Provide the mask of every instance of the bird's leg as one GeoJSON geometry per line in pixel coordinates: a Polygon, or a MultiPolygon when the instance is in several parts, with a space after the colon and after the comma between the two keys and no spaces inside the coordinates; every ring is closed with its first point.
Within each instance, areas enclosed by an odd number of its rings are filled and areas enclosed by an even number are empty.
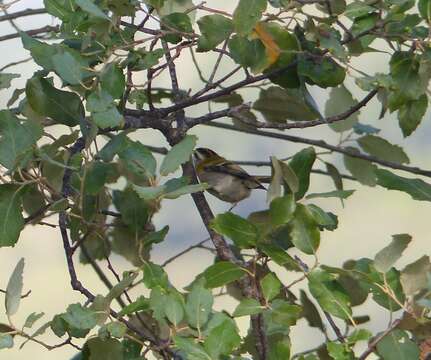
{"type": "Polygon", "coordinates": [[[228,212],[230,212],[237,206],[238,202],[235,203],[229,208],[228,212]]]}

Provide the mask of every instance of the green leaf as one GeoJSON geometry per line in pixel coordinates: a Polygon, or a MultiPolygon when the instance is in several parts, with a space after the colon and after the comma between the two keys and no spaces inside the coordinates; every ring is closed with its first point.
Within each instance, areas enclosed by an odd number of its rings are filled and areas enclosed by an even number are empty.
{"type": "Polygon", "coordinates": [[[179,336],[175,336],[174,339],[175,346],[185,353],[188,360],[212,360],[212,359],[200,344],[195,342],[192,338],[184,338],[179,336]]]}
{"type": "Polygon", "coordinates": [[[299,61],[298,66],[298,73],[303,76],[304,76],[307,82],[312,85],[316,85],[323,88],[331,87],[335,87],[343,83],[346,75],[345,70],[340,66],[331,58],[327,57],[317,58],[303,58],[299,61]]]}
{"type": "Polygon", "coordinates": [[[289,224],[289,228],[291,240],[295,247],[307,254],[314,254],[319,246],[320,242],[320,232],[316,223],[313,216],[306,206],[298,204],[295,212],[294,217],[289,224]]]}
{"type": "Polygon", "coordinates": [[[202,35],[199,37],[197,51],[199,52],[203,52],[211,50],[228,38],[233,31],[234,30],[232,20],[221,15],[217,14],[202,16],[197,22],[202,35]]]}
{"type": "Polygon", "coordinates": [[[343,190],[343,181],[342,177],[340,173],[336,167],[330,163],[325,162],[327,163],[325,163],[327,171],[333,181],[335,186],[337,190],[343,190]]]}
{"type": "Polygon", "coordinates": [[[328,342],[326,346],[329,354],[333,360],[353,360],[354,358],[354,354],[347,344],[343,343],[328,342]]]}
{"type": "Polygon", "coordinates": [[[0,73],[0,89],[6,89],[10,87],[11,85],[11,81],[16,78],[19,78],[20,76],[19,74],[5,73],[0,73]]]}
{"type": "Polygon", "coordinates": [[[129,140],[126,133],[123,132],[111,138],[109,142],[100,150],[97,156],[105,162],[111,162],[114,158],[116,154],[120,154],[124,150],[130,145],[129,140]]]}
{"type": "Polygon", "coordinates": [[[399,271],[392,267],[385,275],[379,272],[374,268],[373,263],[370,259],[361,259],[356,261],[354,267],[355,272],[350,273],[352,276],[356,276],[360,282],[361,287],[368,293],[372,291],[373,300],[380,305],[391,311],[399,310],[399,302],[403,303],[405,298],[400,281],[400,275],[399,271]],[[398,301],[395,302],[382,287],[388,287],[393,294],[397,297],[398,301]],[[361,276],[359,277],[356,275],[361,274],[366,274],[366,277],[361,276]]]}
{"type": "Polygon", "coordinates": [[[123,338],[126,333],[128,329],[126,325],[127,324],[125,324],[121,322],[111,322],[107,324],[102,326],[99,330],[98,334],[101,339],[105,341],[111,337],[120,339],[123,338]]]}
{"type": "Polygon", "coordinates": [[[110,302],[119,297],[123,294],[123,292],[127,290],[139,274],[136,272],[134,273],[125,273],[123,279],[113,286],[108,293],[105,298],[108,302],[110,302]]]}
{"type": "Polygon", "coordinates": [[[163,242],[166,236],[169,231],[169,226],[167,225],[158,231],[153,231],[146,235],[144,240],[145,242],[145,246],[148,247],[153,244],[157,244],[163,242]]]}
{"type": "Polygon", "coordinates": [[[262,312],[265,308],[265,307],[260,304],[256,299],[246,298],[241,301],[236,308],[233,313],[233,317],[238,317],[252,315],[258,314],[262,312]]]}
{"type": "Polygon", "coordinates": [[[378,252],[375,256],[374,261],[374,265],[377,270],[383,273],[385,273],[390,270],[395,263],[401,256],[403,252],[408,246],[412,239],[411,235],[405,234],[398,234],[392,236],[392,242],[387,246],[378,252]]]}
{"type": "Polygon", "coordinates": [[[280,123],[286,123],[287,120],[298,121],[307,121],[317,119],[319,116],[319,112],[308,103],[304,94],[300,89],[284,89],[276,86],[272,86],[260,91],[258,100],[253,104],[253,108],[261,112],[267,122],[280,123]]]}
{"type": "Polygon", "coordinates": [[[166,192],[163,196],[164,198],[169,199],[175,199],[183,195],[185,195],[204,191],[208,186],[204,183],[202,184],[195,184],[183,186],[179,188],[173,190],[169,190],[169,186],[167,185],[168,192],[166,192]]]}
{"type": "Polygon", "coordinates": [[[414,179],[402,177],[395,174],[387,170],[378,169],[376,170],[377,178],[377,183],[382,186],[390,190],[395,190],[402,191],[410,195],[413,199],[421,201],[431,201],[431,185],[427,183],[420,179],[414,179]]]}
{"type": "Polygon", "coordinates": [[[275,156],[271,156],[272,172],[272,178],[267,193],[267,202],[272,203],[270,202],[282,195],[282,180],[286,184],[292,193],[296,193],[299,189],[299,180],[296,174],[290,166],[282,161],[278,160],[275,156]]]}
{"type": "Polygon", "coordinates": [[[18,240],[21,231],[24,227],[24,219],[22,215],[21,204],[21,194],[17,186],[9,184],[2,184],[0,187],[0,247],[9,246],[14,246],[18,240]]]}
{"type": "Polygon", "coordinates": [[[326,24],[322,24],[318,26],[317,31],[318,39],[322,48],[328,49],[331,54],[343,61],[347,61],[347,53],[341,42],[341,36],[339,32],[326,24]]]}
{"type": "Polygon", "coordinates": [[[230,319],[227,319],[217,326],[211,329],[204,343],[204,347],[212,359],[218,359],[222,356],[228,356],[232,354],[233,350],[239,346],[241,342],[241,338],[238,333],[237,329],[234,322],[230,319]]]}
{"type": "Polygon", "coordinates": [[[37,77],[34,77],[27,81],[26,92],[27,100],[34,111],[40,115],[50,117],[57,123],[72,127],[78,125],[80,121],[84,118],[84,110],[79,96],[74,93],[62,91],[55,88],[45,79],[37,77]]]}
{"type": "Polygon", "coordinates": [[[300,290],[300,298],[302,309],[302,314],[307,321],[309,325],[309,326],[314,327],[320,329],[322,332],[326,330],[325,329],[322,319],[315,305],[309,298],[304,290],[300,290]]]}
{"type": "Polygon", "coordinates": [[[48,13],[63,20],[67,20],[69,16],[71,16],[74,10],[74,8],[73,3],[67,0],[44,0],[44,5],[48,13]]]}
{"type": "Polygon", "coordinates": [[[163,17],[162,17],[161,21],[162,25],[162,30],[170,31],[174,31],[174,34],[169,34],[164,36],[164,39],[167,41],[175,44],[181,41],[183,35],[177,33],[193,33],[193,30],[190,18],[186,13],[175,12],[163,17]]]}
{"type": "Polygon", "coordinates": [[[13,338],[12,336],[8,334],[0,333],[0,350],[4,349],[8,349],[13,347],[14,343],[13,338]]]}
{"type": "Polygon", "coordinates": [[[202,281],[198,281],[194,283],[190,293],[188,294],[185,309],[189,325],[197,329],[201,329],[208,321],[212,308],[214,300],[213,296],[210,290],[205,288],[202,281]]]}
{"type": "Polygon", "coordinates": [[[57,53],[52,57],[52,61],[54,68],[56,72],[63,80],[72,85],[80,85],[87,74],[82,63],[68,52],[63,52],[61,53],[57,53]]]}
{"type": "Polygon", "coordinates": [[[348,343],[350,344],[354,344],[360,341],[367,341],[372,337],[372,333],[369,330],[365,329],[356,329],[348,338],[348,343]]]}
{"type": "Polygon", "coordinates": [[[265,244],[259,244],[259,248],[269,257],[277,264],[286,268],[291,271],[301,271],[301,267],[298,264],[284,249],[280,247],[275,245],[265,244]]]}
{"type": "Polygon", "coordinates": [[[263,294],[265,298],[268,303],[270,301],[277,296],[278,296],[281,290],[282,285],[280,281],[274,273],[268,273],[261,281],[261,286],[263,294]]]}
{"type": "MultiPolygon", "coordinates": [[[[20,34],[23,46],[26,50],[30,51],[31,56],[36,63],[46,70],[50,71],[55,69],[52,60],[53,56],[58,52],[58,48],[52,45],[47,44],[34,39],[28,35],[24,32],[21,32],[20,34]]],[[[48,6],[46,6],[47,11],[49,12],[48,6]]],[[[45,0],[45,4],[47,1],[45,0]]]]}
{"type": "Polygon", "coordinates": [[[273,200],[270,205],[270,211],[271,221],[273,225],[282,225],[287,223],[294,217],[294,213],[296,208],[296,203],[293,194],[289,194],[282,197],[277,198],[273,200]]]}
{"type": "Polygon", "coordinates": [[[345,11],[346,7],[346,1],[344,0],[329,0],[328,3],[317,3],[316,6],[319,10],[327,14],[335,15],[339,15],[343,13],[345,11]]]}
{"type": "Polygon", "coordinates": [[[97,126],[103,129],[113,127],[121,126],[124,120],[122,115],[120,114],[112,97],[108,92],[102,90],[95,92],[91,93],[87,100],[87,110],[92,113],[92,117],[97,126]]]}
{"type": "Polygon", "coordinates": [[[167,274],[161,266],[154,264],[150,262],[145,262],[142,269],[143,271],[143,282],[147,288],[151,289],[157,287],[166,288],[169,286],[169,282],[167,274]]]}
{"type": "Polygon", "coordinates": [[[132,230],[137,231],[143,230],[149,219],[149,211],[148,207],[144,201],[142,201],[134,191],[128,188],[123,191],[113,191],[113,202],[115,206],[121,214],[123,216],[121,218],[123,223],[129,226],[132,230]]]}
{"type": "Polygon", "coordinates": [[[250,34],[257,23],[260,19],[267,6],[267,0],[240,0],[234,12],[233,16],[233,20],[236,32],[242,35],[246,35],[250,34]]]}
{"type": "Polygon", "coordinates": [[[110,94],[112,98],[116,99],[120,99],[125,89],[125,77],[122,69],[115,63],[109,63],[103,70],[99,76],[101,87],[103,90],[110,94]]]}
{"type": "Polygon", "coordinates": [[[253,73],[257,73],[263,71],[267,66],[267,59],[265,47],[261,41],[257,39],[250,40],[247,38],[239,35],[235,35],[231,37],[228,43],[229,50],[232,58],[236,63],[244,67],[249,67],[253,73]]]}
{"type": "MultiPolygon", "coordinates": [[[[344,158],[344,164],[349,172],[360,182],[365,185],[370,186],[375,186],[377,182],[377,177],[376,173],[377,167],[370,162],[362,159],[352,157],[345,155],[344,158]]],[[[358,149],[349,147],[347,149],[354,152],[360,153],[358,149]]]]}
{"type": "Polygon", "coordinates": [[[338,225],[338,220],[337,216],[331,213],[329,213],[325,211],[319,207],[313,204],[308,204],[307,207],[317,224],[327,230],[328,230],[332,231],[336,229],[338,225]]]}
{"type": "Polygon", "coordinates": [[[22,122],[9,111],[0,111],[0,164],[8,169],[12,170],[19,166],[20,162],[24,159],[25,155],[30,152],[42,135],[42,127],[36,122],[28,120],[22,122]]]}
{"type": "Polygon", "coordinates": [[[194,15],[195,5],[192,0],[150,0],[151,3],[156,3],[156,6],[153,6],[157,9],[160,16],[165,16],[174,13],[187,13],[191,20],[194,20],[194,15]]]}
{"type": "Polygon", "coordinates": [[[296,201],[302,198],[308,190],[309,186],[310,179],[310,175],[314,162],[316,158],[316,154],[313,147],[309,147],[302,150],[294,155],[292,159],[289,163],[290,166],[296,174],[298,178],[299,182],[299,190],[295,194],[296,201]]]}
{"type": "Polygon", "coordinates": [[[164,311],[168,320],[176,327],[181,322],[184,317],[184,306],[183,301],[179,294],[174,293],[170,293],[165,296],[164,301],[164,311]]]}
{"type": "Polygon", "coordinates": [[[413,54],[407,51],[398,51],[393,54],[390,63],[391,74],[396,88],[395,94],[398,98],[399,103],[402,104],[410,100],[417,100],[421,95],[425,93],[428,82],[427,78],[423,77],[423,79],[419,73],[419,59],[413,54]]]}
{"type": "MultiPolygon", "coordinates": [[[[297,67],[294,63],[301,48],[298,40],[294,33],[278,23],[272,21],[270,22],[260,22],[259,27],[269,34],[270,38],[276,43],[275,51],[278,48],[280,52],[277,61],[265,70],[264,73],[268,73],[269,78],[272,82],[285,88],[299,88],[303,97],[307,98],[309,94],[307,94],[306,88],[302,86],[297,73],[297,67]],[[282,69],[284,70],[270,76],[271,71],[282,69]]],[[[293,98],[297,97],[293,92],[293,98]]]]}
{"type": "Polygon", "coordinates": [[[344,13],[344,15],[353,20],[356,18],[358,18],[368,14],[371,13],[376,10],[375,8],[361,1],[355,1],[349,4],[348,4],[344,13]]]}
{"type": "Polygon", "coordinates": [[[111,19],[91,0],[75,0],[75,2],[82,10],[95,17],[98,18],[106,20],[110,20],[111,19]]]}
{"type": "Polygon", "coordinates": [[[306,196],[307,199],[320,198],[329,198],[336,197],[342,199],[346,199],[352,195],[355,191],[356,190],[334,190],[336,191],[332,191],[323,193],[313,193],[306,196]]]}
{"type": "Polygon", "coordinates": [[[38,313],[33,312],[27,317],[23,326],[23,328],[31,328],[38,320],[44,316],[44,312],[38,313]]]}
{"type": "Polygon", "coordinates": [[[68,306],[66,313],[62,315],[62,318],[71,326],[77,329],[85,330],[89,330],[96,326],[97,322],[96,313],[90,309],[82,306],[82,305],[78,303],[76,304],[72,304],[68,306]]]}
{"type": "Polygon", "coordinates": [[[189,160],[197,141],[197,137],[193,135],[186,135],[183,140],[177,144],[172,147],[172,148],[164,158],[160,168],[160,175],[165,176],[176,171],[180,166],[189,160]]]}
{"type": "MultiPolygon", "coordinates": [[[[355,18],[352,26],[350,30],[353,36],[358,36],[359,34],[363,34],[363,32],[371,30],[376,24],[380,19],[379,14],[375,12],[371,12],[361,17],[355,18]]],[[[368,49],[368,47],[374,40],[376,36],[370,35],[366,35],[359,38],[359,39],[349,44],[348,47],[351,53],[355,54],[360,54],[368,49]]]]}
{"type": "Polygon", "coordinates": [[[15,267],[9,279],[6,290],[5,303],[6,313],[9,317],[13,315],[18,311],[21,299],[23,284],[24,259],[25,258],[21,258],[15,267]]]}
{"type": "Polygon", "coordinates": [[[179,178],[175,178],[168,181],[164,184],[159,186],[155,186],[145,187],[141,186],[133,185],[134,190],[135,190],[141,199],[148,200],[160,199],[165,198],[170,199],[174,199],[184,195],[202,191],[207,188],[207,184],[197,184],[187,185],[188,178],[183,177],[179,178]]]}
{"type": "Polygon", "coordinates": [[[140,142],[128,141],[125,147],[119,153],[120,159],[124,161],[125,165],[128,169],[128,170],[137,175],[142,176],[146,178],[151,178],[155,176],[156,168],[157,165],[154,157],[150,150],[144,145],[140,142]]]}
{"type": "Polygon", "coordinates": [[[431,269],[431,265],[429,256],[424,255],[419,259],[412,263],[407,265],[401,272],[400,281],[404,292],[406,296],[412,296],[421,290],[428,289],[429,285],[429,276],[431,269]]]}
{"type": "Polygon", "coordinates": [[[418,9],[421,16],[421,17],[429,23],[431,22],[431,1],[429,0],[419,0],[418,3],[418,9]]]}
{"type": "Polygon", "coordinates": [[[84,193],[91,195],[96,195],[103,189],[104,185],[108,182],[110,178],[116,179],[118,177],[115,166],[94,160],[86,170],[84,186],[84,193]]]}
{"type": "Polygon", "coordinates": [[[348,296],[340,284],[336,281],[336,277],[332,274],[320,269],[311,271],[308,277],[309,281],[308,285],[311,293],[321,306],[323,310],[335,316],[345,320],[350,319],[352,315],[352,311],[350,307],[350,301],[348,296]]]}
{"type": "Polygon", "coordinates": [[[426,112],[428,105],[428,99],[426,94],[422,94],[417,100],[413,100],[406,103],[401,106],[398,113],[399,125],[405,138],[410,135],[414,132],[421,122],[426,112]]]}
{"type": "Polygon", "coordinates": [[[410,162],[408,157],[400,146],[394,145],[390,143],[386,140],[382,138],[375,135],[367,135],[362,137],[357,140],[362,149],[369,154],[377,157],[382,160],[394,162],[399,163],[408,163],[410,162]]]}
{"type": "MultiPolygon", "coordinates": [[[[354,105],[358,103],[353,97],[349,90],[343,85],[339,86],[339,87],[331,89],[329,96],[329,100],[326,102],[325,109],[325,116],[328,117],[338,115],[343,112],[347,110],[354,105]]],[[[359,121],[359,111],[356,111],[346,119],[335,123],[330,124],[331,129],[337,132],[341,132],[349,130],[359,121]]]]}
{"type": "Polygon", "coordinates": [[[269,317],[272,323],[283,326],[284,328],[288,328],[290,326],[295,325],[300,316],[302,310],[300,306],[296,305],[293,305],[286,301],[281,299],[276,299],[271,303],[271,308],[269,312],[269,317]]]}
{"type": "Polygon", "coordinates": [[[377,344],[377,351],[380,356],[385,360],[391,360],[395,359],[404,360],[410,360],[419,359],[420,352],[418,347],[409,337],[407,333],[401,330],[396,329],[392,331],[381,340],[377,344]]]}
{"type": "Polygon", "coordinates": [[[226,236],[230,238],[235,244],[237,246],[241,248],[250,248],[255,246],[257,241],[258,235],[258,231],[256,227],[252,223],[245,219],[235,214],[229,212],[224,214],[219,214],[212,222],[211,227],[218,233],[226,236]]]}
{"type": "Polygon", "coordinates": [[[97,337],[95,337],[88,340],[84,348],[89,348],[89,360],[97,359],[112,360],[124,360],[123,353],[123,349],[122,345],[118,340],[111,338],[104,341],[97,337]]]}
{"type": "Polygon", "coordinates": [[[119,311],[119,316],[131,315],[132,314],[136,312],[144,312],[148,310],[149,310],[150,306],[149,305],[149,299],[148,299],[143,296],[139,296],[136,300],[122,308],[120,312],[119,311]]]}
{"type": "Polygon", "coordinates": [[[370,125],[362,124],[363,123],[358,123],[354,125],[353,129],[355,133],[359,135],[376,134],[380,132],[380,129],[377,128],[370,125]]]}
{"type": "Polygon", "coordinates": [[[237,280],[241,278],[245,274],[245,270],[235,264],[225,261],[220,261],[211,266],[204,271],[203,276],[205,280],[205,286],[210,289],[222,286],[237,280]]]}

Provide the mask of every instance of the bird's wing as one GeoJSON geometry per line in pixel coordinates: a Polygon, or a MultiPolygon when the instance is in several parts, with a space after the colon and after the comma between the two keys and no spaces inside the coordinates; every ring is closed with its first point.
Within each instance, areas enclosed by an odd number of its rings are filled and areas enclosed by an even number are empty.
{"type": "Polygon", "coordinates": [[[261,188],[265,189],[259,180],[249,174],[242,168],[238,165],[234,163],[227,160],[226,160],[216,163],[218,164],[213,164],[205,166],[205,170],[215,172],[227,174],[237,177],[247,182],[250,188],[261,188]]]}

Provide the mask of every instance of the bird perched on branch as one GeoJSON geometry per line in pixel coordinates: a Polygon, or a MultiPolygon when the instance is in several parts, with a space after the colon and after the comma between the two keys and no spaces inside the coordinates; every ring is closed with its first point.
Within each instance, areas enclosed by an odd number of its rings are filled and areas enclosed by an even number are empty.
{"type": "Polygon", "coordinates": [[[205,148],[197,148],[194,152],[195,167],[197,175],[200,181],[209,184],[208,192],[220,199],[227,202],[235,204],[244,199],[250,196],[251,190],[256,189],[265,189],[257,177],[250,175],[246,171],[236,164],[222,157],[212,150],[205,148]]]}

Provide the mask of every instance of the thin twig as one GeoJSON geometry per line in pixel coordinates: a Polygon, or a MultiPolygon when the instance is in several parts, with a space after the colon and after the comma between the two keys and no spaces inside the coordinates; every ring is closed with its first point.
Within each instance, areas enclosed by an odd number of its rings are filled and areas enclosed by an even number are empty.
{"type": "Polygon", "coordinates": [[[373,353],[376,347],[381,340],[392,331],[401,323],[402,319],[397,319],[382,333],[369,343],[368,348],[359,356],[358,360],[364,360],[372,353],[373,353]]]}
{"type": "Polygon", "coordinates": [[[180,257],[193,250],[193,249],[200,248],[201,248],[202,245],[211,240],[208,238],[196,244],[189,247],[173,256],[169,258],[160,265],[163,267],[164,267],[171,263],[180,257]]]}

